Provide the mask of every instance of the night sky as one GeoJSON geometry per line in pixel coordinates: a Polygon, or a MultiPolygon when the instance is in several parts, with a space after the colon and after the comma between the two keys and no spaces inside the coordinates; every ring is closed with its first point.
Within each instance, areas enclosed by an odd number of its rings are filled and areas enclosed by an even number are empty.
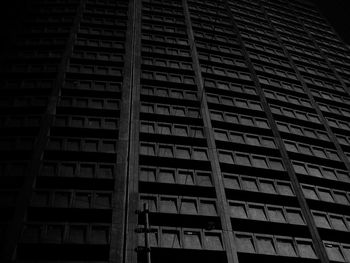
{"type": "Polygon", "coordinates": [[[343,40],[350,46],[350,0],[312,0],[319,8],[323,14],[328,20],[343,40]]]}

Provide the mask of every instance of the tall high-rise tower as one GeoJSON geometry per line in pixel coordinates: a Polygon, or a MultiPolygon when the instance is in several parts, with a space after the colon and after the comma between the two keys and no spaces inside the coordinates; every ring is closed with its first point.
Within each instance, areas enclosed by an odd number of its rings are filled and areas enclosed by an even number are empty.
{"type": "Polygon", "coordinates": [[[196,262],[241,263],[260,262],[315,263],[350,262],[350,51],[313,4],[306,1],[265,0],[30,0],[23,15],[23,23],[15,23],[1,63],[0,132],[0,257],[3,262],[38,263],[125,263],[196,262]]]}

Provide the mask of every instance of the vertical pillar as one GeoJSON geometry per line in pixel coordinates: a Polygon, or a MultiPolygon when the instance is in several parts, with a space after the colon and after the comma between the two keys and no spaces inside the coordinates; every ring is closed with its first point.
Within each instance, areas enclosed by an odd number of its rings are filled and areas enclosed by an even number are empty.
{"type": "Polygon", "coordinates": [[[199,62],[198,53],[196,48],[190,13],[187,0],[183,0],[183,4],[185,13],[186,24],[190,46],[194,70],[197,84],[201,110],[205,129],[208,148],[209,157],[211,164],[211,166],[217,199],[218,208],[222,227],[226,251],[228,262],[238,263],[237,251],[235,247],[229,212],[228,205],[225,194],[224,184],[222,178],[215,140],[209,112],[206,94],[204,88],[204,82],[202,76],[199,62]]]}
{"type": "MultiPolygon", "coordinates": [[[[142,0],[134,0],[130,2],[129,13],[131,22],[129,29],[131,39],[128,43],[126,47],[128,51],[127,56],[130,60],[130,66],[129,75],[124,77],[126,77],[123,92],[129,91],[129,99],[125,102],[129,107],[129,116],[128,120],[124,120],[128,123],[128,147],[126,170],[126,174],[122,176],[125,181],[125,201],[124,220],[123,261],[119,262],[134,263],[137,261],[137,254],[135,250],[137,242],[137,236],[135,232],[137,225],[137,214],[135,213],[138,207],[138,174],[139,152],[139,128],[140,96],[140,87],[141,43],[141,14],[142,0]]],[[[124,117],[122,112],[121,114],[122,118],[124,117]]]]}

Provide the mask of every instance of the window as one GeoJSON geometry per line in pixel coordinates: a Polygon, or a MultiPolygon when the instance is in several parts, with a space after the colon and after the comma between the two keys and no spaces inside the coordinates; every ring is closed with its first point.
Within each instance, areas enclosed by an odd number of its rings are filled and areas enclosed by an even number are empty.
{"type": "Polygon", "coordinates": [[[69,207],[70,203],[71,195],[69,192],[56,192],[55,195],[54,202],[54,206],[59,207],[69,207]]]}
{"type": "Polygon", "coordinates": [[[303,131],[300,127],[294,126],[291,125],[290,128],[291,128],[291,132],[297,134],[297,135],[301,135],[302,136],[303,135],[303,131]]]}
{"type": "Polygon", "coordinates": [[[155,145],[149,144],[141,144],[140,154],[146,155],[150,155],[154,156],[155,154],[155,145]]]}
{"type": "Polygon", "coordinates": [[[215,134],[215,139],[217,140],[228,141],[228,137],[225,131],[218,130],[214,130],[215,134]]]}
{"type": "Polygon", "coordinates": [[[194,231],[184,231],[184,246],[185,248],[194,249],[201,249],[202,247],[201,242],[202,244],[201,239],[200,232],[194,231]]]}
{"type": "Polygon", "coordinates": [[[295,172],[298,173],[307,175],[308,174],[304,166],[304,165],[297,163],[293,163],[293,167],[295,172]]]}
{"type": "Polygon", "coordinates": [[[198,213],[197,204],[196,200],[194,199],[185,198],[181,198],[181,202],[180,207],[181,211],[180,211],[181,213],[190,214],[196,214],[198,213]]]}
{"type": "Polygon", "coordinates": [[[279,192],[281,195],[294,196],[294,195],[291,185],[287,183],[277,182],[277,188],[279,192]]]}
{"type": "Polygon", "coordinates": [[[266,193],[275,194],[277,193],[275,188],[274,183],[273,181],[265,180],[260,180],[260,187],[262,192],[266,193]]]}
{"type": "Polygon", "coordinates": [[[168,97],[168,90],[166,89],[159,88],[156,90],[156,94],[157,96],[168,97]]]}
{"type": "Polygon", "coordinates": [[[193,173],[189,171],[179,171],[178,174],[178,183],[181,184],[193,185],[194,184],[193,173]]]}
{"type": "Polygon", "coordinates": [[[76,193],[75,196],[75,207],[80,208],[90,208],[91,196],[91,194],[89,193],[76,193]]]}
{"type": "Polygon", "coordinates": [[[142,122],[141,125],[141,132],[150,133],[154,133],[154,125],[155,124],[151,123],[142,122]]]}
{"type": "Polygon", "coordinates": [[[176,248],[180,248],[180,238],[179,231],[175,230],[168,230],[164,229],[163,231],[162,229],[162,236],[161,243],[162,241],[162,246],[167,247],[176,248]]]}
{"type": "Polygon", "coordinates": [[[192,127],[191,128],[191,135],[193,134],[194,137],[198,138],[202,138],[204,137],[204,133],[202,128],[192,127]]]}
{"type": "Polygon", "coordinates": [[[256,236],[257,242],[258,251],[263,254],[274,254],[276,253],[274,243],[272,238],[262,236],[260,237],[261,236],[257,237],[256,236]]]}
{"type": "Polygon", "coordinates": [[[342,231],[348,231],[347,227],[346,226],[343,218],[339,216],[331,215],[330,214],[330,218],[329,216],[331,222],[334,229],[342,231]]]}
{"type": "MultiPolygon", "coordinates": [[[[97,176],[100,178],[113,178],[114,174],[114,166],[112,165],[99,165],[97,169],[97,176]]],[[[88,176],[92,177],[94,174],[95,167],[91,165],[87,165],[88,169],[88,175],[86,176],[90,177],[88,176]]],[[[82,165],[81,166],[82,168],[82,165]]]]}
{"type": "Polygon", "coordinates": [[[242,124],[245,125],[253,126],[254,125],[253,123],[253,119],[251,118],[242,116],[241,119],[242,124]]]}
{"type": "Polygon", "coordinates": [[[298,239],[297,244],[297,246],[301,257],[310,258],[317,258],[315,254],[314,250],[310,241],[299,241],[298,239]]]}
{"type": "Polygon", "coordinates": [[[305,135],[309,137],[316,138],[316,135],[314,131],[307,129],[304,130],[305,135]]]}
{"type": "Polygon", "coordinates": [[[327,218],[327,215],[322,213],[317,213],[313,212],[313,216],[317,227],[326,228],[330,229],[331,228],[327,218]]]}
{"type": "Polygon", "coordinates": [[[311,148],[309,146],[301,144],[299,144],[299,151],[304,154],[312,155],[311,150],[311,148]]]}
{"type": "Polygon", "coordinates": [[[215,201],[204,200],[200,200],[200,213],[204,215],[215,216],[217,215],[216,206],[215,201]]]}
{"type": "Polygon", "coordinates": [[[327,244],[326,242],[325,247],[330,260],[340,262],[344,262],[344,257],[343,257],[339,246],[335,244],[327,244]]]}
{"type": "Polygon", "coordinates": [[[284,143],[286,147],[287,151],[298,152],[298,150],[295,144],[290,142],[284,142],[284,143]]]}
{"type": "Polygon", "coordinates": [[[249,155],[240,154],[236,154],[235,159],[237,164],[242,165],[250,166],[251,164],[250,165],[249,155]]]}
{"type": "Polygon", "coordinates": [[[226,188],[235,189],[240,189],[240,185],[239,181],[238,176],[231,175],[227,174],[223,174],[224,182],[226,188]]]}
{"type": "Polygon", "coordinates": [[[178,125],[174,125],[174,134],[180,136],[187,136],[188,134],[187,126],[178,125]]]}
{"type": "Polygon", "coordinates": [[[256,123],[258,127],[263,128],[269,128],[268,122],[264,120],[260,119],[256,119],[256,123]]]}
{"type": "Polygon", "coordinates": [[[255,179],[248,178],[246,177],[242,177],[242,186],[244,190],[253,191],[259,191],[258,188],[257,181],[256,183],[255,179]]]}
{"type": "Polygon", "coordinates": [[[226,105],[233,106],[234,104],[233,105],[233,100],[231,98],[223,97],[221,99],[222,103],[226,105]]]}
{"type": "Polygon", "coordinates": [[[231,215],[232,217],[246,219],[248,218],[245,205],[244,203],[236,203],[230,202],[229,204],[231,215]]]}
{"type": "Polygon", "coordinates": [[[269,158],[269,162],[272,169],[282,171],[284,170],[284,167],[282,161],[278,159],[274,158],[269,158]]]}
{"type": "Polygon", "coordinates": [[[188,117],[195,118],[201,117],[200,116],[199,110],[190,108],[188,108],[188,117]]]}
{"type": "Polygon", "coordinates": [[[238,251],[243,252],[251,253],[255,253],[255,249],[254,244],[253,237],[250,235],[236,234],[235,236],[236,242],[237,248],[238,246],[238,251]]]}
{"type": "Polygon", "coordinates": [[[98,226],[93,226],[91,230],[91,239],[90,239],[92,243],[107,244],[109,241],[109,229],[108,227],[98,226]]]}
{"type": "MultiPolygon", "coordinates": [[[[341,171],[338,170],[337,172],[337,176],[339,180],[346,182],[350,182],[350,178],[347,172],[341,171]]],[[[326,171],[326,169],[323,170],[326,171]]]]}
{"type": "Polygon", "coordinates": [[[325,153],[322,149],[314,147],[313,149],[314,155],[316,155],[318,157],[323,158],[327,158],[326,154],[325,153]]]}
{"type": "Polygon", "coordinates": [[[342,192],[334,191],[334,195],[336,202],[342,204],[347,205],[349,204],[349,200],[348,200],[345,192],[342,192]]]}
{"type": "Polygon", "coordinates": [[[239,123],[238,118],[236,115],[230,114],[225,114],[225,121],[229,122],[230,123],[239,123]]]}
{"type": "Polygon", "coordinates": [[[305,197],[309,199],[318,200],[318,195],[317,197],[316,191],[313,187],[305,186],[303,186],[302,189],[305,197]]]}
{"type": "Polygon", "coordinates": [[[212,120],[223,121],[224,119],[222,113],[220,112],[211,111],[210,113],[211,117],[212,120]]]}
{"type": "Polygon", "coordinates": [[[248,103],[244,100],[242,100],[236,99],[236,104],[235,102],[236,106],[246,108],[248,108],[248,103]]]}
{"type": "Polygon", "coordinates": [[[198,160],[204,161],[208,160],[207,152],[206,149],[204,149],[194,148],[193,151],[193,159],[198,160]]]}
{"type": "Polygon", "coordinates": [[[268,168],[267,163],[265,159],[265,158],[254,156],[252,158],[253,162],[253,166],[260,168],[266,168],[266,169],[268,168]]]}
{"type": "Polygon", "coordinates": [[[169,115],[170,113],[170,107],[161,105],[158,105],[157,108],[157,112],[158,114],[162,114],[169,115]]]}
{"type": "Polygon", "coordinates": [[[167,75],[166,74],[156,73],[156,80],[162,81],[166,81],[167,79],[167,75]]]}
{"type": "Polygon", "coordinates": [[[169,124],[158,124],[158,133],[162,134],[167,135],[171,134],[171,125],[169,124]]]}
{"type": "Polygon", "coordinates": [[[271,148],[276,148],[276,146],[274,140],[269,138],[263,137],[261,139],[263,146],[271,148]]]}
{"type": "Polygon", "coordinates": [[[156,212],[157,210],[157,198],[154,196],[140,196],[140,207],[143,208],[144,204],[146,204],[148,205],[148,209],[153,212],[156,212]]]}
{"type": "Polygon", "coordinates": [[[230,138],[232,142],[237,143],[245,143],[244,139],[243,134],[235,133],[230,133],[230,138]]]}
{"type": "Polygon", "coordinates": [[[309,166],[308,168],[309,172],[310,175],[318,177],[322,177],[322,173],[320,171],[318,167],[313,166],[309,166]]]}
{"type": "Polygon", "coordinates": [[[62,176],[66,177],[70,177],[74,176],[74,175],[76,171],[76,169],[75,164],[63,163],[60,167],[59,171],[59,175],[62,176]]]}
{"type": "Polygon", "coordinates": [[[186,159],[190,159],[190,148],[184,147],[177,147],[176,150],[176,157],[179,158],[186,159]]]}
{"type": "Polygon", "coordinates": [[[219,151],[219,158],[220,162],[228,163],[233,164],[234,162],[233,163],[233,158],[231,152],[223,151],[219,151]]]}
{"type": "Polygon", "coordinates": [[[160,212],[167,213],[177,213],[177,199],[172,197],[160,197],[160,212]]]}
{"type": "Polygon", "coordinates": [[[249,205],[249,210],[250,218],[254,220],[266,221],[267,220],[264,208],[264,206],[253,205],[249,205]]]}
{"type": "Polygon", "coordinates": [[[213,186],[211,176],[211,174],[206,172],[197,172],[196,175],[196,181],[198,185],[203,186],[213,186]]]}
{"type": "Polygon", "coordinates": [[[278,207],[268,207],[268,214],[271,221],[274,222],[285,223],[286,221],[283,211],[283,209],[278,207]]]}
{"type": "Polygon", "coordinates": [[[221,234],[220,233],[216,233],[209,232],[205,233],[205,238],[206,248],[210,250],[223,250],[223,246],[221,234]]]}
{"type": "Polygon", "coordinates": [[[280,131],[289,133],[289,130],[288,125],[277,122],[277,126],[280,131]]]}
{"type": "Polygon", "coordinates": [[[283,109],[283,114],[288,117],[294,118],[295,117],[293,111],[287,109],[283,109]]]}
{"type": "Polygon", "coordinates": [[[174,107],[173,110],[173,114],[177,116],[184,116],[186,115],[185,108],[179,107],[174,107]]]}
{"type": "Polygon", "coordinates": [[[304,221],[302,216],[301,211],[292,209],[286,209],[287,218],[289,222],[289,223],[296,224],[304,224],[304,221]]]}
{"type": "Polygon", "coordinates": [[[275,240],[277,241],[277,245],[279,252],[282,256],[295,257],[297,256],[294,245],[293,240],[289,239],[276,238],[278,239],[275,240]]]}
{"type": "Polygon", "coordinates": [[[175,183],[175,175],[174,171],[170,170],[166,170],[163,169],[159,170],[158,179],[159,182],[164,183],[175,183]]]}
{"type": "Polygon", "coordinates": [[[154,106],[151,104],[142,104],[141,107],[141,111],[144,112],[149,113],[153,113],[154,111],[154,106]]]}
{"type": "Polygon", "coordinates": [[[261,111],[262,109],[261,105],[259,103],[253,102],[248,103],[250,104],[250,108],[252,108],[252,109],[261,111]]]}
{"type": "Polygon", "coordinates": [[[326,189],[319,188],[318,191],[318,193],[322,201],[330,202],[334,202],[334,201],[331,191],[326,189]]]}
{"type": "Polygon", "coordinates": [[[73,243],[81,243],[85,242],[87,229],[86,228],[85,226],[70,226],[69,237],[69,241],[73,243]]]}
{"type": "Polygon", "coordinates": [[[247,143],[251,145],[258,146],[260,146],[260,143],[259,138],[260,137],[256,136],[247,135],[246,138],[247,143]]]}
{"type": "MultiPolygon", "coordinates": [[[[179,99],[183,98],[183,96],[182,92],[177,90],[173,90],[172,92],[171,90],[171,96],[175,98],[179,98],[179,99]]],[[[188,97],[187,95],[186,98],[188,97]]]]}
{"type": "Polygon", "coordinates": [[[337,153],[332,151],[327,151],[328,155],[330,158],[330,159],[334,160],[339,161],[340,159],[337,153]]]}

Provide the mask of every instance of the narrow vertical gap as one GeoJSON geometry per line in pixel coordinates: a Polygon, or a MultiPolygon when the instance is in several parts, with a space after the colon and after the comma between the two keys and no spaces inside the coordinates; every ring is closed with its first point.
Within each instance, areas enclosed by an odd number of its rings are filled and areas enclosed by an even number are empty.
{"type": "Polygon", "coordinates": [[[128,133],[128,146],[129,148],[127,157],[126,176],[125,181],[126,183],[124,220],[125,224],[124,228],[123,255],[123,262],[128,263],[135,263],[137,260],[137,256],[135,250],[137,242],[135,231],[137,224],[137,216],[135,212],[137,210],[138,200],[138,177],[139,133],[139,115],[140,93],[140,80],[141,36],[141,14],[142,0],[133,0],[129,12],[132,16],[132,35],[131,46],[125,48],[130,48],[131,52],[131,66],[129,84],[127,87],[129,88],[130,98],[128,104],[129,108],[128,133]]]}
{"type": "Polygon", "coordinates": [[[128,16],[125,46],[125,55],[123,80],[121,94],[121,102],[119,124],[119,134],[117,146],[117,167],[114,176],[114,202],[112,218],[112,234],[110,252],[110,262],[124,262],[127,239],[128,211],[129,170],[130,156],[130,143],[132,136],[131,124],[132,120],[131,114],[132,110],[133,90],[134,84],[133,79],[134,75],[135,49],[135,42],[136,38],[135,33],[136,9],[137,1],[135,0],[129,2],[128,9],[128,16]]]}

